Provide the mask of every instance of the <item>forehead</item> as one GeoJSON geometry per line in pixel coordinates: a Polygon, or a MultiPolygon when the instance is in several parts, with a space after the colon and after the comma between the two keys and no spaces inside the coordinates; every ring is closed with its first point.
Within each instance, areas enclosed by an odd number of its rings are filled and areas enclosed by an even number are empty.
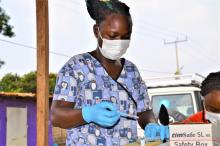
{"type": "Polygon", "coordinates": [[[120,31],[130,31],[131,29],[132,24],[131,19],[131,18],[125,15],[119,14],[115,14],[117,13],[113,14],[112,14],[106,17],[106,19],[101,23],[101,27],[104,31],[107,30],[111,31],[111,30],[115,31],[113,30],[120,31]]]}

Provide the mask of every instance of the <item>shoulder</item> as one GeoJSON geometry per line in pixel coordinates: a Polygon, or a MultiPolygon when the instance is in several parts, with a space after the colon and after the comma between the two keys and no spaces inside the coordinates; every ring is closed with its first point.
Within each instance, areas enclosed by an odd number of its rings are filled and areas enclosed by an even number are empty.
{"type": "Polygon", "coordinates": [[[66,65],[67,64],[69,64],[76,63],[74,64],[79,63],[86,60],[86,59],[90,57],[91,56],[87,53],[81,53],[83,54],[79,54],[75,55],[68,60],[65,64],[66,65]]]}
{"type": "Polygon", "coordinates": [[[125,64],[128,65],[136,66],[133,62],[127,59],[123,58],[125,60],[125,64]]]}
{"type": "Polygon", "coordinates": [[[138,68],[133,62],[126,59],[125,60],[125,65],[124,69],[125,67],[125,72],[127,72],[127,74],[132,74],[132,76],[141,81],[142,81],[142,78],[138,68]]]}
{"type": "Polygon", "coordinates": [[[182,122],[184,123],[194,123],[203,122],[203,112],[201,111],[189,117],[182,122]]]}
{"type": "Polygon", "coordinates": [[[81,53],[83,54],[79,54],[75,55],[68,60],[61,68],[59,71],[59,74],[65,74],[71,72],[75,70],[80,70],[81,66],[81,64],[84,64],[87,57],[88,55],[89,57],[88,53],[81,53]]]}
{"type": "Polygon", "coordinates": [[[138,68],[132,61],[125,59],[123,60],[125,60],[125,64],[126,68],[133,68],[135,72],[136,71],[139,72],[138,68]]]}

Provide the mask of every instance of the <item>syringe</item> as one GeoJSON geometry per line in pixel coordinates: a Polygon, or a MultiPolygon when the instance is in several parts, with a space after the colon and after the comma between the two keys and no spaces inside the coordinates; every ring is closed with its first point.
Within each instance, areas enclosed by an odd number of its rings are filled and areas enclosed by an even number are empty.
{"type": "Polygon", "coordinates": [[[127,114],[122,112],[119,112],[121,117],[129,118],[137,120],[139,117],[134,115],[127,114]]]}

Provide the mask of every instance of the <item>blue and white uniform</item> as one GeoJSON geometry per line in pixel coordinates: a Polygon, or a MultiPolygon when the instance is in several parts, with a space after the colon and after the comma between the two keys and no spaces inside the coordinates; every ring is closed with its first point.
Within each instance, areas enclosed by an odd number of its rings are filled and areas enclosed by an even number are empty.
{"type": "MultiPolygon", "coordinates": [[[[97,59],[93,57],[90,53],[84,53],[73,57],[62,67],[58,74],[57,80],[54,93],[53,100],[62,100],[70,102],[75,102],[75,106],[74,109],[81,109],[83,105],[93,105],[100,102],[105,101],[111,102],[116,105],[119,111],[129,114],[133,115],[137,115],[138,112],[141,112],[151,108],[150,101],[147,92],[147,88],[145,84],[141,78],[137,68],[134,64],[129,61],[125,59],[122,71],[117,80],[112,79],[108,74],[104,68],[97,59]],[[131,98],[129,94],[132,96],[131,98]]],[[[137,121],[132,119],[128,119],[121,117],[118,123],[114,127],[110,128],[104,128],[92,123],[87,124],[79,127],[73,128],[67,130],[67,135],[66,146],[117,146],[127,144],[136,141],[137,137],[137,121]]]]}

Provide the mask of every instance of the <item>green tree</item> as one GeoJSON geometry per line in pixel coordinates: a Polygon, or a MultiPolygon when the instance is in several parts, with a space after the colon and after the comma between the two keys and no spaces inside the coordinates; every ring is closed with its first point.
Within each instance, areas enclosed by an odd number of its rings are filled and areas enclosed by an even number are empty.
{"type": "Polygon", "coordinates": [[[19,92],[21,91],[20,86],[20,77],[16,74],[9,73],[7,74],[1,79],[0,84],[0,91],[11,92],[19,92]]]}
{"type": "Polygon", "coordinates": [[[29,73],[28,73],[24,75],[21,77],[20,86],[22,92],[32,93],[36,93],[36,72],[31,72],[29,73]]]}
{"type": "Polygon", "coordinates": [[[0,34],[5,35],[3,36],[13,37],[15,34],[12,29],[13,29],[13,26],[9,24],[10,17],[7,15],[3,9],[3,8],[0,7],[0,34]]]}
{"type": "MultiPolygon", "coordinates": [[[[0,81],[0,91],[9,92],[21,92],[32,93],[36,93],[36,86],[37,88],[36,82],[36,78],[37,76],[36,71],[32,71],[34,72],[30,72],[22,76],[21,77],[16,74],[12,74],[10,73],[5,75],[0,81]]],[[[49,76],[49,93],[52,94],[54,90],[56,79],[56,74],[52,73],[50,73],[49,76]]]]}
{"type": "Polygon", "coordinates": [[[57,74],[53,73],[50,73],[49,76],[49,93],[52,94],[53,94],[56,82],[56,78],[57,74]]]}
{"type": "MultiPolygon", "coordinates": [[[[10,17],[7,15],[3,9],[3,8],[0,7],[0,34],[1,34],[5,36],[11,37],[15,36],[15,33],[13,31],[13,26],[9,24],[10,17]]],[[[1,66],[5,64],[4,61],[0,60],[0,69],[1,67],[1,66]]]]}

